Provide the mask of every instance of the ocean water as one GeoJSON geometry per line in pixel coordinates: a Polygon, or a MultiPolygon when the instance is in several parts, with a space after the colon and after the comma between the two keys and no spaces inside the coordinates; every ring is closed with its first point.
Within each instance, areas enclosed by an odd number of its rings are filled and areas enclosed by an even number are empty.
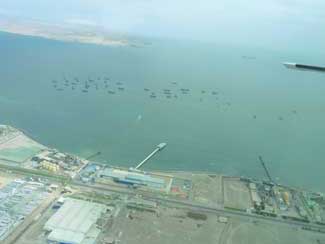
{"type": "Polygon", "coordinates": [[[266,178],[257,156],[262,155],[273,177],[279,182],[324,191],[325,153],[325,75],[320,73],[292,71],[284,68],[280,62],[288,61],[320,64],[324,57],[301,52],[288,52],[170,40],[152,40],[152,44],[142,48],[126,47],[107,47],[55,41],[0,33],[0,123],[13,125],[28,132],[44,144],[86,157],[98,151],[103,152],[96,160],[122,166],[134,166],[153,150],[158,143],[167,142],[168,146],[145,165],[145,169],[203,171],[266,178]],[[97,91],[93,85],[86,94],[78,88],[64,87],[65,91],[56,91],[51,81],[56,80],[62,85],[64,77],[71,82],[75,76],[82,80],[110,77],[108,89],[117,93],[110,95],[100,82],[97,91]],[[166,98],[163,89],[171,90],[172,98],[166,98]],[[155,92],[157,98],[150,98],[151,90],[155,92]],[[182,94],[181,89],[189,89],[189,94],[182,94]],[[118,91],[117,86],[123,86],[125,91],[118,91]],[[120,81],[124,85],[115,85],[120,81]],[[147,87],[150,92],[144,91],[147,87]],[[255,58],[242,58],[248,56],[255,58]]]}

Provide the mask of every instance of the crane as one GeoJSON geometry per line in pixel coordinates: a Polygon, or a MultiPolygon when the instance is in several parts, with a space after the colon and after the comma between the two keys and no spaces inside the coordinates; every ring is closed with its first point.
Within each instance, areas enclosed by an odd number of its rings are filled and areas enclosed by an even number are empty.
{"type": "Polygon", "coordinates": [[[262,168],[263,167],[268,178],[270,183],[274,183],[274,181],[273,181],[271,176],[262,157],[263,156],[260,156],[258,157],[261,164],[262,164],[262,168]]]}

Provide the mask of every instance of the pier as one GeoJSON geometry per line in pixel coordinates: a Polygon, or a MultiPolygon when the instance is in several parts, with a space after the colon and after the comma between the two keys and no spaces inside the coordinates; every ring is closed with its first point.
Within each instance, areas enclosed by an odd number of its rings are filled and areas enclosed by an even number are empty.
{"type": "Polygon", "coordinates": [[[167,146],[167,143],[161,143],[157,145],[156,149],[152,152],[143,160],[133,169],[138,170],[139,170],[141,166],[142,166],[150,159],[158,152],[160,151],[167,146]]]}

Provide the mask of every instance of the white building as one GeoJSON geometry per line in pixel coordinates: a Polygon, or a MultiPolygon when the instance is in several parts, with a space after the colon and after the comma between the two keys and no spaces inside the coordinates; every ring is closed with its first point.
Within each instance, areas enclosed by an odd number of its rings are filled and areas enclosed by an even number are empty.
{"type": "Polygon", "coordinates": [[[45,230],[50,232],[47,239],[49,243],[83,244],[93,243],[96,239],[100,231],[96,226],[96,222],[106,210],[106,206],[101,204],[80,200],[69,198],[67,198],[62,206],[47,222],[44,227],[45,230]]]}

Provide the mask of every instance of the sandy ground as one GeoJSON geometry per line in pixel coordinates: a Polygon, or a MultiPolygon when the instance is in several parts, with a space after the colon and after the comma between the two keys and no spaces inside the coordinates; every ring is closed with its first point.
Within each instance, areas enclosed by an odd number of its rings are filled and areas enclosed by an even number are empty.
{"type": "Polygon", "coordinates": [[[6,149],[13,149],[21,147],[27,147],[34,146],[43,147],[43,146],[36,142],[30,139],[24,135],[22,134],[20,134],[15,137],[1,144],[0,145],[0,151],[6,149]]]}
{"type": "Polygon", "coordinates": [[[43,149],[47,148],[46,147],[40,144],[29,138],[23,134],[19,134],[14,137],[0,144],[0,159],[5,160],[12,161],[16,163],[21,163],[32,157],[43,149]]]}
{"type": "Polygon", "coordinates": [[[115,236],[117,243],[140,244],[162,244],[166,243],[189,244],[205,243],[206,244],[292,244],[316,244],[325,243],[325,235],[309,231],[305,231],[294,227],[282,225],[262,223],[251,219],[246,219],[228,218],[228,223],[219,223],[217,215],[208,215],[206,220],[199,220],[187,217],[185,210],[175,209],[170,208],[168,209],[161,208],[158,215],[153,213],[124,209],[115,220],[112,229],[107,231],[107,236],[115,236]]]}
{"type": "Polygon", "coordinates": [[[256,223],[234,220],[229,223],[223,235],[220,239],[218,244],[285,244],[315,244],[324,243],[325,239],[325,235],[299,229],[288,226],[279,225],[273,224],[268,224],[256,223]]]}
{"type": "Polygon", "coordinates": [[[196,220],[186,216],[186,211],[174,209],[160,209],[160,214],[158,215],[149,212],[133,211],[135,210],[127,211],[122,211],[117,219],[112,231],[117,238],[121,243],[140,244],[155,243],[159,244],[170,243],[188,244],[207,243],[216,243],[225,226],[225,225],[218,222],[217,216],[210,216],[205,220],[196,220]]]}
{"type": "Polygon", "coordinates": [[[201,203],[208,204],[212,206],[220,206],[223,204],[222,185],[222,176],[220,175],[216,175],[210,176],[202,174],[196,174],[191,178],[193,183],[193,200],[194,200],[201,203]]]}
{"type": "Polygon", "coordinates": [[[236,179],[224,178],[224,183],[223,181],[224,187],[224,201],[225,207],[236,209],[245,210],[249,208],[253,207],[253,205],[251,201],[250,193],[248,187],[242,182],[236,179]]]}

